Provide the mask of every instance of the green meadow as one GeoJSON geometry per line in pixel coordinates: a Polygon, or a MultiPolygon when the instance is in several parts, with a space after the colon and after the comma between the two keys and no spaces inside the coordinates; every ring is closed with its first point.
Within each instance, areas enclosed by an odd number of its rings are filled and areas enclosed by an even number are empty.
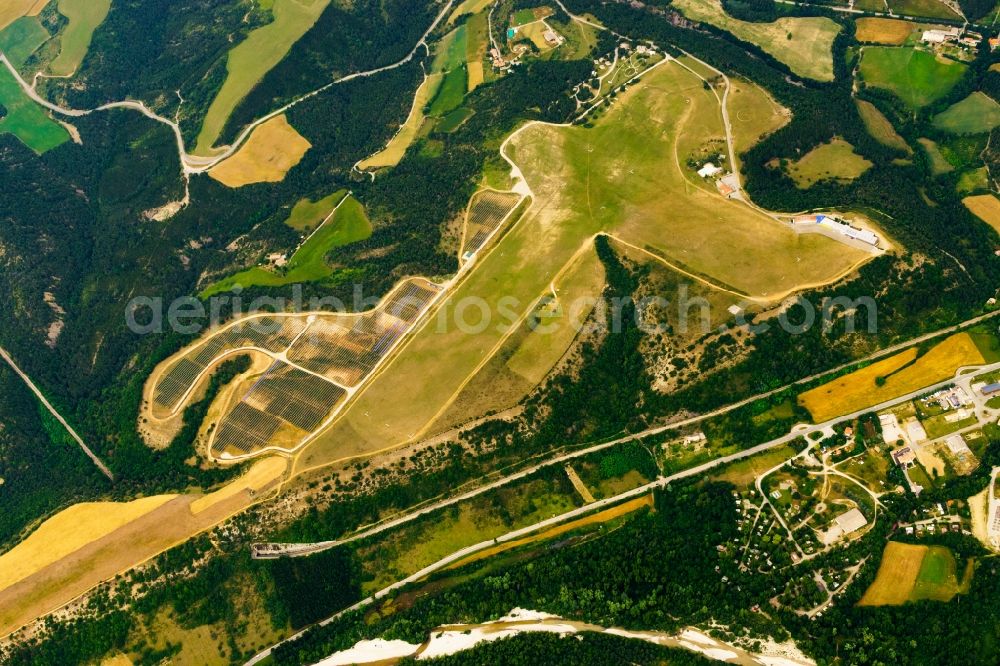
{"type": "Polygon", "coordinates": [[[924,107],[943,96],[961,79],[966,69],[966,65],[941,58],[930,52],[906,47],[867,47],[863,51],[860,67],[860,75],[866,84],[890,91],[913,109],[924,107]]]}
{"type": "MultiPolygon", "coordinates": [[[[199,294],[203,298],[229,290],[238,284],[244,288],[255,286],[276,287],[297,283],[317,281],[329,277],[335,271],[326,263],[325,255],[334,248],[368,238],[373,229],[361,203],[348,195],[337,209],[333,217],[311,235],[306,241],[292,256],[285,267],[279,272],[260,267],[256,267],[237,273],[211,285],[199,294]]],[[[291,217],[285,223],[294,226],[307,217],[303,212],[300,220],[293,221],[291,217]]]]}
{"type": "MultiPolygon", "coordinates": [[[[0,67],[0,104],[7,112],[0,120],[0,132],[13,134],[26,145],[37,153],[41,154],[61,144],[70,138],[68,132],[48,115],[47,111],[26,96],[12,73],[5,67],[0,67]]],[[[38,48],[48,39],[48,34],[41,26],[36,17],[26,17],[16,21],[0,32],[0,46],[14,67],[18,67],[38,48]]]]}

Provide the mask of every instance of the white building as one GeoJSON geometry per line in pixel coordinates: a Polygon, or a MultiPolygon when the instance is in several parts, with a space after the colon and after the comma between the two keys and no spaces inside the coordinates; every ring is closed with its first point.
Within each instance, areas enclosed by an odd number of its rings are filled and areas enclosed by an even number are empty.
{"type": "Polygon", "coordinates": [[[931,44],[940,44],[952,40],[958,39],[961,33],[960,28],[954,27],[945,30],[935,29],[924,31],[921,38],[923,42],[931,44]]]}
{"type": "Polygon", "coordinates": [[[700,177],[704,178],[708,177],[712,177],[722,172],[723,170],[722,168],[715,165],[711,162],[707,162],[697,172],[700,177]]]}

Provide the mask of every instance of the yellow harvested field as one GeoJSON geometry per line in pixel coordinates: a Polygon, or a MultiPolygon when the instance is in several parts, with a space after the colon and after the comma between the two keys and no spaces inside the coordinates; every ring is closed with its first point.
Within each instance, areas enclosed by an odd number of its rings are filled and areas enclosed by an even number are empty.
{"type": "Polygon", "coordinates": [[[282,114],[268,120],[253,130],[246,142],[236,153],[210,170],[209,175],[224,185],[234,188],[261,182],[279,182],[283,180],[288,171],[298,164],[312,145],[296,131],[288,121],[286,116],[282,114]]]}
{"type": "MultiPolygon", "coordinates": [[[[757,144],[766,137],[786,125],[791,119],[791,111],[774,101],[763,88],[747,80],[732,78],[728,101],[728,107],[737,157],[757,144]]],[[[684,61],[689,65],[694,61],[684,61]]]]}
{"type": "Polygon", "coordinates": [[[37,16],[45,7],[50,0],[3,0],[0,4],[0,30],[5,28],[19,18],[26,16],[37,16]]]}
{"type": "Polygon", "coordinates": [[[863,606],[900,605],[909,600],[911,592],[916,582],[925,555],[928,550],[926,546],[893,542],[889,542],[883,554],[879,569],[875,580],[857,604],[863,606]]]}
{"type": "Polygon", "coordinates": [[[447,20],[447,24],[450,25],[454,23],[456,19],[466,14],[477,14],[493,4],[494,0],[465,0],[455,8],[447,20]]]}
{"type": "Polygon", "coordinates": [[[48,519],[22,542],[0,557],[0,590],[5,589],[88,544],[109,534],[126,524],[150,512],[176,497],[176,495],[160,495],[143,498],[126,503],[108,502],[93,502],[76,504],[48,519]]]}
{"type": "Polygon", "coordinates": [[[865,100],[855,99],[858,111],[867,130],[876,140],[885,145],[912,154],[912,150],[903,138],[898,133],[890,121],[871,103],[865,100]]]}
{"type": "Polygon", "coordinates": [[[963,203],[971,212],[996,230],[1000,233],[1000,200],[994,194],[985,194],[983,195],[971,196],[963,199],[963,203]]]}
{"type": "Polygon", "coordinates": [[[651,493],[588,516],[558,526],[537,534],[498,545],[477,552],[448,566],[445,570],[452,570],[493,556],[529,544],[550,539],[576,529],[589,525],[607,522],[620,517],[634,512],[642,508],[654,506],[653,496],[651,493]]]}
{"type": "Polygon", "coordinates": [[[484,69],[482,61],[474,61],[467,64],[467,90],[470,92],[483,83],[484,79],[484,69]]]}
{"type": "Polygon", "coordinates": [[[100,666],[133,666],[133,661],[125,654],[118,653],[104,659],[100,662],[100,666]]]}
{"type": "Polygon", "coordinates": [[[902,45],[916,28],[913,23],[901,20],[873,17],[867,17],[856,20],[856,36],[859,42],[892,45],[902,45]]]}
{"type": "Polygon", "coordinates": [[[416,91],[411,109],[405,122],[389,142],[384,149],[359,162],[357,166],[358,170],[368,170],[396,166],[402,159],[406,151],[414,141],[424,120],[424,110],[436,93],[443,79],[443,74],[439,73],[428,74],[416,91]]]}
{"type": "Polygon", "coordinates": [[[193,515],[199,514],[241,493],[249,490],[251,494],[255,494],[281,478],[287,466],[285,458],[274,456],[256,462],[246,474],[219,490],[194,500],[189,507],[193,515]]]}
{"type": "Polygon", "coordinates": [[[816,423],[867,408],[912,392],[952,377],[961,366],[984,364],[985,360],[968,333],[959,333],[946,339],[917,359],[917,348],[912,348],[837,379],[800,395],[798,399],[800,404],[808,410],[816,423]]]}

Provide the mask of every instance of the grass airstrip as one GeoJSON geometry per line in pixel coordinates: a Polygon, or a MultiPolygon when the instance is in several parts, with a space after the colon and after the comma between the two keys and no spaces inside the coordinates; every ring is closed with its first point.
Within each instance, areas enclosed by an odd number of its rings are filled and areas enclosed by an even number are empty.
{"type": "Polygon", "coordinates": [[[948,338],[933,347],[918,358],[918,350],[914,347],[882,360],[803,393],[799,397],[799,403],[809,411],[817,424],[836,417],[870,407],[945,380],[953,376],[961,366],[983,364],[985,360],[969,333],[959,333],[948,338]]]}
{"type": "Polygon", "coordinates": [[[826,17],[783,17],[772,23],[751,23],[732,18],[723,9],[719,0],[675,0],[672,6],[690,19],[707,23],[729,32],[739,39],[756,44],[763,50],[785,64],[799,76],[824,81],[832,81],[834,77],[832,49],[833,42],[840,30],[837,23],[826,17]]]}
{"type": "Polygon", "coordinates": [[[90,45],[94,31],[105,19],[111,7],[111,0],[58,0],[58,11],[69,20],[60,37],[60,50],[58,55],[52,62],[50,66],[51,73],[58,76],[68,76],[74,73],[82,62],[90,45]]]}
{"type": "Polygon", "coordinates": [[[923,50],[904,47],[867,47],[863,49],[859,70],[860,75],[866,84],[890,91],[912,108],[921,108],[945,95],[962,78],[967,66],[923,50]]]}
{"type": "MultiPolygon", "coordinates": [[[[276,286],[320,280],[332,274],[334,270],[326,263],[325,256],[331,249],[370,237],[372,228],[363,206],[351,196],[344,197],[341,191],[336,211],[329,208],[321,220],[332,214],[293,254],[281,273],[260,267],[255,267],[228,277],[211,285],[200,294],[203,298],[232,289],[237,283],[246,289],[252,286],[276,286]]],[[[286,224],[307,226],[310,221],[314,222],[322,209],[311,202],[298,202],[286,224]]],[[[321,201],[329,203],[336,194],[321,201]]]]}
{"type": "Polygon", "coordinates": [[[717,145],[724,135],[718,101],[697,77],[674,62],[666,62],[648,72],[594,121],[594,127],[528,124],[509,138],[502,151],[519,167],[534,195],[531,207],[497,244],[476,260],[476,265],[440,304],[443,312],[419,329],[392,362],[386,365],[328,430],[321,432],[297,460],[300,469],[397,445],[419,435],[437,419],[513,331],[497,319],[486,322],[462,303],[475,302],[494,315],[511,311],[511,319],[522,322],[580,256],[592,251],[592,237],[607,232],[721,288],[728,288],[771,299],[807,284],[820,284],[834,280],[868,258],[866,254],[819,235],[797,233],[739,202],[725,199],[681,163],[691,151],[708,144],[717,145]],[[406,400],[399,400],[399,386],[412,387],[406,400]],[[512,297],[518,302],[512,309],[507,306],[512,297]]]}
{"type": "Polygon", "coordinates": [[[272,68],[282,60],[292,46],[314,25],[330,0],[274,0],[270,10],[275,20],[250,32],[243,41],[230,50],[227,62],[227,77],[211,104],[204,119],[194,152],[200,155],[210,155],[213,147],[234,108],[272,68]]]}
{"type": "Polygon", "coordinates": [[[301,136],[282,114],[269,119],[254,129],[244,144],[231,156],[210,170],[209,175],[226,186],[234,188],[256,183],[282,181],[289,170],[299,163],[311,145],[305,138],[301,136]]]}
{"type": "MultiPolygon", "coordinates": [[[[11,133],[37,153],[41,154],[61,144],[70,138],[67,130],[49,116],[47,111],[33,101],[24,93],[15,77],[6,67],[0,66],[0,105],[6,109],[6,115],[0,118],[0,133],[11,133]]],[[[0,32],[0,50],[4,51],[15,68],[20,66],[49,36],[33,16],[16,20],[0,32]]]]}
{"type": "Polygon", "coordinates": [[[957,594],[966,591],[973,571],[972,563],[967,564],[962,583],[958,581],[956,560],[948,547],[909,544],[891,541],[886,546],[876,578],[858,603],[863,606],[899,605],[910,601],[931,600],[948,602],[957,594]]]}
{"type": "Polygon", "coordinates": [[[975,215],[988,224],[1000,233],[1000,200],[994,194],[984,194],[982,195],[966,197],[963,201],[964,205],[975,215]]]}

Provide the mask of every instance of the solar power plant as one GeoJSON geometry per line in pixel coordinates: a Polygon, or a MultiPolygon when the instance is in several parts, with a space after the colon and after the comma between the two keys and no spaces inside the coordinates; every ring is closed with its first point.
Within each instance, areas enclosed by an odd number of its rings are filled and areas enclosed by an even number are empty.
{"type": "Polygon", "coordinates": [[[465,240],[463,244],[462,254],[478,251],[498,228],[506,216],[510,213],[520,200],[520,195],[508,192],[502,192],[484,191],[477,194],[469,210],[465,240]]]}
{"type": "Polygon", "coordinates": [[[279,446],[290,443],[277,441],[276,435],[285,434],[295,441],[290,442],[293,447],[301,437],[317,429],[326,417],[346,396],[346,391],[330,382],[277,360],[251,387],[236,406],[223,419],[219,425],[212,448],[216,455],[229,449],[249,453],[268,446],[279,446]]]}
{"type": "Polygon", "coordinates": [[[289,351],[288,360],[310,370],[319,373],[344,386],[356,386],[367,376],[425,310],[439,290],[428,282],[411,282],[394,292],[381,308],[357,317],[319,317],[289,351]]]}
{"type": "Polygon", "coordinates": [[[178,359],[160,378],[153,392],[154,402],[161,407],[172,410],[205,370],[222,355],[240,348],[254,347],[277,353],[285,350],[292,341],[306,326],[306,318],[302,316],[283,317],[263,316],[244,320],[199,344],[178,359]]]}

